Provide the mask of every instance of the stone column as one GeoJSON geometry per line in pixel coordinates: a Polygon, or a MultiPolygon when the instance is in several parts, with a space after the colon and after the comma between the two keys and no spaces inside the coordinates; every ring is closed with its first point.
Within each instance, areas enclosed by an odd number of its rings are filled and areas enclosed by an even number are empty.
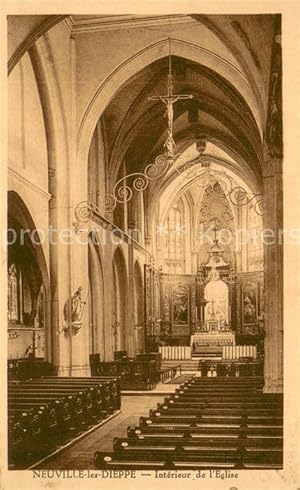
{"type": "MultiPolygon", "coordinates": [[[[114,288],[113,265],[113,255],[112,232],[112,227],[108,227],[103,233],[104,240],[103,241],[104,258],[103,263],[103,275],[105,287],[104,288],[104,361],[113,361],[113,333],[112,329],[114,321],[113,315],[115,307],[114,302],[114,288]]],[[[112,221],[113,217],[113,213],[107,212],[106,216],[109,221],[112,221]]]]}
{"type": "Polygon", "coordinates": [[[65,305],[70,297],[70,261],[69,246],[66,239],[62,240],[62,230],[70,230],[69,210],[68,173],[67,130],[65,122],[65,112],[60,101],[61,93],[55,65],[48,41],[42,36],[32,47],[29,52],[38,86],[44,118],[47,141],[48,157],[49,189],[51,196],[49,203],[49,250],[50,262],[49,266],[50,272],[50,295],[49,302],[51,321],[51,335],[47,335],[47,342],[51,342],[51,349],[47,349],[47,359],[56,366],[58,375],[70,376],[70,358],[71,344],[70,337],[64,333],[65,319],[65,305]]]}
{"type": "MultiPolygon", "coordinates": [[[[83,306],[81,321],[82,325],[78,333],[75,333],[73,328],[69,328],[69,335],[71,339],[71,376],[90,376],[89,349],[89,322],[88,301],[89,283],[88,260],[88,223],[85,230],[74,239],[70,249],[71,281],[71,294],[73,295],[80,285],[82,288],[82,301],[87,302],[83,306]]],[[[70,156],[69,175],[70,209],[70,222],[73,223],[75,216],[74,212],[76,207],[79,202],[88,200],[88,162],[76,157],[76,138],[77,134],[76,127],[76,52],[75,41],[71,36],[70,41],[70,84],[71,98],[70,111],[70,139],[69,152],[70,156]]]]}
{"type": "Polygon", "coordinates": [[[80,285],[82,288],[82,299],[86,304],[83,305],[83,310],[80,322],[83,324],[77,334],[73,327],[69,327],[69,335],[71,339],[71,376],[90,376],[89,353],[89,326],[88,303],[88,293],[89,289],[88,280],[88,249],[86,232],[81,234],[78,243],[73,243],[71,247],[71,289],[73,296],[80,285]]]}
{"type": "MultiPolygon", "coordinates": [[[[104,360],[104,303],[103,299],[104,293],[103,268],[99,261],[99,257],[97,252],[93,245],[90,245],[90,254],[91,264],[89,264],[90,282],[90,302],[92,305],[92,313],[91,320],[93,327],[90,331],[94,338],[94,351],[100,354],[100,359],[104,360]]],[[[91,346],[91,338],[89,343],[91,346]]]]}
{"type": "Polygon", "coordinates": [[[278,14],[274,27],[274,38],[270,74],[268,111],[265,137],[263,171],[264,197],[264,217],[263,221],[267,236],[269,228],[269,240],[265,236],[264,253],[265,329],[265,382],[264,391],[268,393],[281,393],[283,389],[283,246],[282,242],[283,220],[282,175],[283,142],[282,135],[282,92],[281,81],[282,77],[281,32],[281,18],[278,14]]]}
{"type": "Polygon", "coordinates": [[[134,251],[133,244],[129,240],[128,249],[128,327],[127,331],[128,339],[128,353],[130,357],[135,357],[135,341],[134,337],[135,333],[134,329],[135,325],[135,307],[134,274],[134,263],[133,258],[134,251]]]}
{"type": "Polygon", "coordinates": [[[283,390],[283,255],[282,234],[283,222],[282,199],[282,160],[270,157],[264,162],[264,236],[264,280],[265,302],[265,364],[264,369],[265,381],[264,392],[269,393],[281,393],[283,390]]]}

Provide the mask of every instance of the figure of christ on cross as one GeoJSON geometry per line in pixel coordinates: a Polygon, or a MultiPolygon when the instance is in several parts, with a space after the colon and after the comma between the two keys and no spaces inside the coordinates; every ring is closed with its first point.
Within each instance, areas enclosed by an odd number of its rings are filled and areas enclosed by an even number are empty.
{"type": "Polygon", "coordinates": [[[173,94],[172,70],[171,67],[171,57],[170,38],[169,41],[169,70],[168,77],[167,94],[158,96],[150,96],[148,100],[159,100],[166,105],[166,113],[168,120],[168,127],[167,138],[164,144],[165,149],[166,147],[167,157],[173,160],[176,146],[173,136],[173,123],[174,115],[173,104],[179,100],[183,100],[192,99],[194,95],[178,94],[173,94]]]}

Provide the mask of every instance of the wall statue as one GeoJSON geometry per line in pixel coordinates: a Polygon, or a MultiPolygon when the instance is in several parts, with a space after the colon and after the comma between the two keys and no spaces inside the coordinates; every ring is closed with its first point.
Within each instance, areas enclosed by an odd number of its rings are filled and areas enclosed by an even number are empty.
{"type": "Polygon", "coordinates": [[[87,302],[82,301],[82,296],[81,298],[82,291],[82,287],[80,286],[75,293],[72,298],[72,323],[77,323],[81,321],[83,311],[85,303],[87,302]]]}
{"type": "Polygon", "coordinates": [[[220,280],[219,272],[215,269],[217,268],[212,268],[208,276],[209,281],[206,286],[204,294],[206,302],[205,311],[205,320],[210,321],[219,321],[223,322],[228,323],[228,288],[226,284],[220,280]]]}
{"type": "Polygon", "coordinates": [[[70,328],[72,326],[72,333],[76,334],[82,326],[82,316],[84,308],[86,301],[82,301],[82,288],[80,285],[73,296],[65,303],[64,310],[64,317],[66,324],[59,333],[63,330],[66,334],[70,328]]]}

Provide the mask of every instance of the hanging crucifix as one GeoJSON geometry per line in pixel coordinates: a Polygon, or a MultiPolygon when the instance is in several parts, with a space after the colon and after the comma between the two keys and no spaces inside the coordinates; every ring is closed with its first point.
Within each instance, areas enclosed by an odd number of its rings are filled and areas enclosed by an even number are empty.
{"type": "Polygon", "coordinates": [[[168,123],[167,138],[164,144],[166,151],[168,159],[174,159],[175,150],[176,146],[173,136],[173,120],[174,116],[173,105],[176,101],[181,100],[192,99],[194,95],[177,94],[173,94],[172,68],[171,63],[171,41],[169,37],[169,68],[167,90],[167,94],[159,96],[150,96],[148,100],[159,100],[166,105],[166,114],[168,119],[168,123]]]}

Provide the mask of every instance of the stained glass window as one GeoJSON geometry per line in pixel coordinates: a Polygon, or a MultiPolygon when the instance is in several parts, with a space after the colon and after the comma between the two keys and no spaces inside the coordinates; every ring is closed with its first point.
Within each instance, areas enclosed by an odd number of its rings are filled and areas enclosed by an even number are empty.
{"type": "Polygon", "coordinates": [[[18,322],[19,317],[18,304],[18,278],[17,269],[14,263],[8,268],[8,322],[18,322]]]}
{"type": "Polygon", "coordinates": [[[169,273],[184,273],[184,235],[184,209],[182,201],[180,199],[170,210],[166,219],[164,229],[165,230],[164,237],[164,247],[163,249],[165,264],[169,273]]]}

